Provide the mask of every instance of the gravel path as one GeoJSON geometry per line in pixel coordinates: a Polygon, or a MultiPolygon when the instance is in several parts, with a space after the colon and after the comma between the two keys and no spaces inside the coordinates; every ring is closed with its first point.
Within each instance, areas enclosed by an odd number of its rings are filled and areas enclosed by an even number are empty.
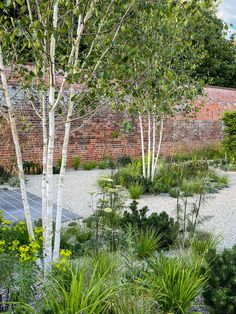
{"type": "MultiPolygon", "coordinates": [[[[228,172],[227,174],[229,178],[229,187],[219,191],[219,193],[207,195],[204,203],[201,209],[201,217],[209,217],[204,223],[202,228],[223,237],[221,245],[225,247],[230,247],[236,244],[236,172],[228,172]]],[[[66,174],[65,180],[64,207],[85,217],[89,216],[92,212],[91,203],[92,198],[90,193],[98,191],[97,180],[101,175],[109,174],[111,170],[99,170],[83,171],[85,170],[74,171],[70,170],[66,174]]],[[[160,195],[156,196],[150,195],[145,195],[140,198],[139,203],[141,207],[146,205],[150,208],[150,212],[158,212],[165,211],[175,218],[176,214],[176,200],[167,195],[160,195]]],[[[41,197],[41,176],[28,176],[28,180],[27,187],[28,191],[41,197]]],[[[58,180],[58,175],[54,175],[54,185],[53,190],[54,198],[54,202],[56,202],[56,191],[58,180]]],[[[194,199],[191,199],[189,207],[191,208],[194,199]]]]}

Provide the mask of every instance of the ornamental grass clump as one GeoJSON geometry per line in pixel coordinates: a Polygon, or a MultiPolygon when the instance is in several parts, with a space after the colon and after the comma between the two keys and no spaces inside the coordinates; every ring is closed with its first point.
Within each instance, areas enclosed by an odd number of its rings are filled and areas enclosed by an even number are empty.
{"type": "MultiPolygon", "coordinates": [[[[92,313],[96,314],[108,312],[109,299],[117,292],[117,285],[108,285],[107,273],[100,276],[98,281],[97,272],[98,265],[96,265],[90,274],[86,272],[86,267],[82,266],[81,269],[77,266],[68,270],[70,277],[66,281],[64,276],[55,278],[51,278],[50,284],[45,286],[43,301],[43,308],[40,313],[50,313],[54,314],[63,313],[71,314],[80,313],[92,313]]],[[[34,308],[32,313],[39,313],[34,308]]]]}
{"type": "Polygon", "coordinates": [[[93,161],[89,161],[83,164],[84,171],[85,170],[91,170],[95,168],[96,167],[96,163],[93,161]]]}
{"type": "Polygon", "coordinates": [[[79,156],[74,156],[72,162],[73,167],[76,171],[77,169],[78,171],[80,164],[81,161],[79,156]]]}
{"type": "Polygon", "coordinates": [[[207,279],[205,275],[201,275],[199,267],[194,263],[186,263],[183,258],[175,258],[167,257],[162,254],[158,257],[153,258],[146,273],[144,273],[144,278],[141,282],[149,297],[157,302],[157,306],[160,313],[169,313],[182,314],[186,313],[194,301],[196,297],[200,295],[206,285],[207,279]]]}
{"type": "Polygon", "coordinates": [[[138,183],[133,184],[129,185],[128,189],[131,199],[135,200],[139,198],[144,192],[144,188],[142,184],[138,183]]]}
{"type": "Polygon", "coordinates": [[[157,231],[153,229],[149,228],[145,230],[140,230],[136,232],[134,236],[133,247],[135,256],[139,259],[145,259],[150,257],[159,249],[161,241],[162,235],[157,233],[157,231]]]}

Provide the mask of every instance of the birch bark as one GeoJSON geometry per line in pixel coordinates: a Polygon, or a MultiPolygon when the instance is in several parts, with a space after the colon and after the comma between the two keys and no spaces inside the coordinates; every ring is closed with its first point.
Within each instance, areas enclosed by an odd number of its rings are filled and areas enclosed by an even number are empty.
{"type": "Polygon", "coordinates": [[[157,151],[155,158],[154,168],[153,171],[151,180],[153,181],[155,175],[157,164],[159,158],[161,146],[163,134],[163,119],[161,119],[160,127],[159,140],[157,151]]]}
{"type": "Polygon", "coordinates": [[[148,113],[148,155],[147,170],[147,177],[149,180],[150,176],[150,172],[151,160],[151,116],[149,111],[148,113]]]}
{"type": "Polygon", "coordinates": [[[155,144],[156,140],[156,118],[153,114],[153,128],[152,132],[153,130],[152,143],[152,160],[151,173],[151,177],[152,177],[154,172],[155,158],[155,146],[156,142],[155,144]]]}
{"type": "Polygon", "coordinates": [[[142,118],[141,114],[139,114],[139,118],[140,130],[141,143],[142,157],[142,165],[143,177],[146,178],[146,172],[145,157],[144,139],[143,128],[142,118]]]}
{"type": "Polygon", "coordinates": [[[49,115],[48,136],[47,159],[47,213],[45,223],[46,223],[45,230],[45,239],[44,243],[45,253],[45,258],[44,262],[46,271],[51,269],[52,255],[52,245],[53,229],[52,222],[53,200],[53,161],[54,153],[55,131],[55,110],[54,106],[55,98],[55,48],[56,44],[55,35],[55,30],[57,29],[58,15],[58,0],[55,0],[53,7],[53,28],[54,30],[51,35],[50,44],[50,75],[49,98],[49,115]]]}
{"type": "Polygon", "coordinates": [[[16,123],[15,115],[13,107],[9,93],[9,90],[4,66],[2,50],[1,41],[0,42],[0,72],[2,83],[3,90],[7,108],[8,112],[14,145],[16,154],[17,162],[18,174],[20,182],[22,200],[23,204],[25,217],[27,226],[27,228],[30,238],[34,240],[34,234],[31,216],[30,213],[30,209],[27,194],[25,181],[23,168],[22,155],[20,146],[18,133],[16,123]]]}

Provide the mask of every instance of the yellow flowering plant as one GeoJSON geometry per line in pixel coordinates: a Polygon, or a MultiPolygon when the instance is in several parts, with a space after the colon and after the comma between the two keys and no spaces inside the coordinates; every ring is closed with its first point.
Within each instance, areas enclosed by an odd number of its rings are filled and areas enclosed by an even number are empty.
{"type": "Polygon", "coordinates": [[[69,268],[70,264],[70,262],[69,261],[72,254],[73,253],[69,250],[65,249],[61,249],[60,252],[60,256],[57,260],[57,261],[54,262],[54,266],[58,269],[64,271],[65,271],[69,268]]]}
{"type": "Polygon", "coordinates": [[[40,257],[42,250],[42,244],[43,236],[42,238],[43,231],[42,227],[38,226],[34,228],[35,235],[35,239],[34,241],[29,237],[25,221],[20,221],[14,224],[9,221],[4,219],[1,210],[0,212],[0,253],[5,254],[11,254],[11,255],[19,258],[21,262],[33,261],[40,257]]]}

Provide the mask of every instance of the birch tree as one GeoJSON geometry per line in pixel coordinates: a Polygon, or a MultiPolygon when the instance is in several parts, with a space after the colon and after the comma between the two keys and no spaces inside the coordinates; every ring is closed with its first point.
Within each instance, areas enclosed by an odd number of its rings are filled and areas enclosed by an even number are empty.
{"type": "Polygon", "coordinates": [[[131,113],[137,115],[140,127],[140,137],[142,156],[142,170],[144,178],[153,181],[156,170],[161,149],[161,144],[165,127],[165,120],[178,114],[185,114],[191,111],[196,98],[203,93],[203,82],[196,75],[195,68],[200,65],[205,55],[204,36],[204,30],[207,26],[209,14],[215,14],[216,9],[214,1],[182,1],[167,0],[161,1],[146,2],[143,7],[127,27],[123,28],[117,52],[111,63],[114,75],[129,96],[131,100],[126,106],[131,113]],[[144,77],[131,90],[126,88],[127,83],[145,69],[147,70],[144,77]],[[122,61],[118,63],[117,58],[121,55],[126,64],[125,68],[122,61]]]}
{"type": "MultiPolygon", "coordinates": [[[[64,177],[66,169],[68,144],[70,135],[71,123],[82,112],[87,112],[90,107],[94,109],[99,104],[101,99],[107,98],[111,89],[109,82],[103,75],[109,53],[114,46],[121,28],[135,11],[136,1],[119,1],[115,0],[105,1],[86,0],[82,1],[28,1],[9,1],[6,6],[0,5],[3,12],[1,19],[2,23],[1,30],[1,35],[4,40],[3,48],[1,52],[1,76],[4,87],[5,102],[7,103],[8,113],[15,109],[9,101],[6,73],[3,63],[4,58],[8,67],[12,65],[14,74],[18,79],[19,88],[23,89],[30,104],[42,122],[43,149],[42,154],[43,171],[42,182],[42,213],[43,235],[43,253],[45,270],[50,270],[52,260],[59,258],[62,207],[63,207],[63,195],[64,177]],[[52,221],[53,199],[52,191],[53,179],[53,167],[55,144],[55,136],[58,120],[64,127],[64,140],[62,150],[62,159],[58,190],[54,251],[53,254],[53,228],[52,221]],[[61,81],[57,83],[57,76],[60,72],[61,81]],[[64,112],[58,117],[60,109],[64,112]]],[[[29,234],[33,238],[31,230],[32,226],[29,208],[27,204],[26,190],[24,180],[20,145],[15,123],[11,122],[16,152],[18,156],[17,161],[21,183],[21,188],[29,234]]]]}

